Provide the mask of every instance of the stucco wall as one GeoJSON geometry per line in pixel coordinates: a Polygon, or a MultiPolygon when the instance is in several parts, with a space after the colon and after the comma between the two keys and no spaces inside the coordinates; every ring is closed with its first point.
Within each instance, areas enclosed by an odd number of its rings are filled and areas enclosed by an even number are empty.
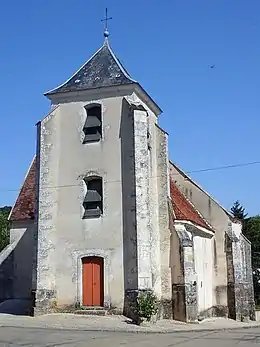
{"type": "Polygon", "coordinates": [[[194,247],[195,268],[197,279],[198,310],[199,316],[203,317],[212,316],[212,310],[215,303],[213,297],[214,272],[213,261],[213,238],[201,234],[195,233],[193,237],[194,247]]]}
{"type": "Polygon", "coordinates": [[[9,244],[0,254],[0,302],[13,297],[13,263],[14,265],[13,259],[13,255],[14,255],[13,251],[16,245],[16,243],[12,243],[14,244],[9,244]]]}
{"type": "Polygon", "coordinates": [[[33,272],[33,258],[35,242],[35,226],[34,221],[21,221],[19,222],[12,222],[10,233],[10,243],[0,254],[0,301],[12,298],[31,298],[31,291],[33,288],[33,272]]]}
{"type": "Polygon", "coordinates": [[[10,241],[14,242],[18,241],[15,248],[13,252],[13,259],[14,263],[13,272],[13,298],[31,298],[31,292],[35,287],[35,265],[34,258],[36,242],[35,235],[36,229],[35,224],[33,219],[28,221],[12,222],[10,233],[10,241]]]}
{"type": "Polygon", "coordinates": [[[107,275],[105,279],[105,304],[119,307],[123,306],[124,291],[123,274],[122,227],[121,164],[121,144],[120,133],[122,102],[121,96],[102,100],[94,100],[102,105],[103,129],[103,140],[99,143],[82,144],[83,134],[82,130],[86,117],[84,106],[92,102],[68,102],[59,106],[50,117],[42,122],[41,129],[40,175],[39,214],[38,290],[50,290],[48,295],[57,298],[59,306],[72,304],[76,301],[82,302],[82,286],[78,259],[89,254],[104,256],[107,275]],[[82,219],[83,211],[82,205],[85,194],[83,178],[92,174],[103,176],[103,217],[96,219],[82,219]]]}

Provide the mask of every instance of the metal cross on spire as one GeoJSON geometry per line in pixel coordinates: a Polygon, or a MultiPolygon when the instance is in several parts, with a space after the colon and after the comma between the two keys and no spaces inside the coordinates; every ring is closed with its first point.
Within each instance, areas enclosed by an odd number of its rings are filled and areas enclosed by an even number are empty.
{"type": "Polygon", "coordinates": [[[109,34],[107,22],[113,18],[111,17],[108,18],[108,10],[106,7],[105,14],[105,18],[101,20],[101,22],[105,22],[105,26],[104,35],[105,38],[108,38],[109,34]]]}

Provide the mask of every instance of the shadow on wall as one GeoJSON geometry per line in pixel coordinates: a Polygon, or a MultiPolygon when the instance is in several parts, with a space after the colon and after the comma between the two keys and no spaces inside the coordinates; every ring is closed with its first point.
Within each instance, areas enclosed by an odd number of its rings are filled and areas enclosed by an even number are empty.
{"type": "MultiPolygon", "coordinates": [[[[2,302],[0,308],[0,313],[19,314],[25,314],[24,306],[28,307],[28,301],[30,301],[30,308],[32,305],[32,284],[33,262],[33,249],[31,240],[33,239],[33,228],[28,228],[22,233],[21,237],[16,239],[13,243],[8,245],[0,254],[0,302],[2,302]],[[14,304],[14,299],[19,299],[22,305],[14,304]],[[19,307],[21,307],[21,313],[19,313],[19,307]],[[6,300],[8,300],[8,305],[6,304],[6,300]],[[2,313],[1,309],[5,310],[2,313]]],[[[32,310],[27,310],[29,315],[32,310]]]]}
{"type": "Polygon", "coordinates": [[[181,256],[182,258],[182,251],[180,243],[179,238],[174,228],[170,228],[172,229],[170,240],[171,247],[170,248],[170,264],[171,268],[172,288],[172,295],[173,315],[173,319],[179,321],[186,321],[186,306],[185,293],[184,274],[184,270],[182,261],[181,256]]]}
{"type": "Polygon", "coordinates": [[[227,293],[228,313],[228,318],[234,319],[235,321],[236,317],[236,307],[235,296],[234,275],[233,258],[232,245],[232,241],[230,237],[226,234],[225,235],[225,247],[226,251],[227,271],[227,283],[228,281],[227,289],[227,293]]]}
{"type": "Polygon", "coordinates": [[[215,305],[217,306],[212,306],[202,311],[199,311],[198,313],[198,317],[200,317],[200,320],[203,320],[207,318],[216,317],[222,317],[227,318],[227,309],[225,306],[215,305]]]}
{"type": "Polygon", "coordinates": [[[14,256],[14,252],[13,245],[9,245],[5,247],[3,251],[0,254],[0,302],[9,299],[13,297],[13,272],[14,274],[13,268],[14,260],[13,262],[14,256]]]}
{"type": "Polygon", "coordinates": [[[134,144],[134,130],[133,121],[134,123],[133,115],[126,100],[124,98],[122,104],[120,131],[119,135],[121,142],[121,168],[122,190],[122,200],[123,222],[123,252],[124,274],[124,287],[125,291],[124,308],[124,314],[127,316],[131,316],[131,307],[136,296],[138,285],[138,280],[137,245],[136,216],[136,206],[135,175],[134,144]]]}

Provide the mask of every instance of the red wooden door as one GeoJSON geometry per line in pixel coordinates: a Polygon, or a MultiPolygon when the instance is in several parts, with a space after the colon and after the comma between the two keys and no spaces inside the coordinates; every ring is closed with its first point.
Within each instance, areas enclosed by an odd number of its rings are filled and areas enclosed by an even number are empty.
{"type": "Polygon", "coordinates": [[[83,274],[82,272],[83,281],[82,279],[83,289],[83,306],[103,306],[103,259],[99,257],[86,257],[88,258],[83,258],[82,262],[83,274]]]}

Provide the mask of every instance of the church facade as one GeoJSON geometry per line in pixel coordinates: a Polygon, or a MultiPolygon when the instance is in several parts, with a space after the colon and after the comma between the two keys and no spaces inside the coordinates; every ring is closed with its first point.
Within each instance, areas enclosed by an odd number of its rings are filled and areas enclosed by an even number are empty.
{"type": "Polygon", "coordinates": [[[103,46],[70,78],[64,84],[44,94],[51,102],[51,112],[37,124],[37,144],[36,153],[9,218],[11,223],[10,244],[0,255],[0,273],[4,279],[0,284],[0,300],[11,298],[29,298],[35,293],[35,315],[73,307],[102,308],[108,312],[131,315],[131,303],[134,296],[143,291],[151,289],[156,296],[159,304],[158,317],[191,322],[205,317],[222,316],[240,320],[249,318],[254,320],[254,300],[251,261],[251,245],[243,235],[241,224],[168,158],[168,133],[157,124],[161,109],[137,81],[133,80],[117,58],[106,37],[103,46]]]}

